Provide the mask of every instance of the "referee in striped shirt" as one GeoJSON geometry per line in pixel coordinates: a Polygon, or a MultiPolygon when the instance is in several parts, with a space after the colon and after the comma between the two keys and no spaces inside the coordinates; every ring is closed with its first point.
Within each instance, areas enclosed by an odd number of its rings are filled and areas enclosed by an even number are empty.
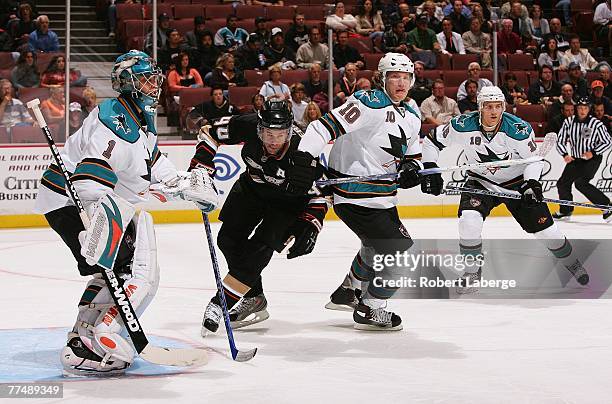
{"type": "MultiPolygon", "coordinates": [[[[610,200],[604,193],[589,182],[595,175],[602,161],[603,153],[612,146],[612,139],[607,129],[603,123],[594,117],[590,116],[590,100],[586,97],[579,97],[576,106],[576,114],[565,119],[559,132],[557,142],[557,150],[564,158],[566,166],[557,183],[559,199],[572,201],[572,187],[574,183],[578,191],[585,195],[588,200],[595,204],[610,205],[610,200]]],[[[556,219],[570,217],[573,211],[573,206],[561,205],[559,212],[552,215],[556,219]]],[[[612,220],[612,209],[603,213],[604,220],[612,220]]]]}

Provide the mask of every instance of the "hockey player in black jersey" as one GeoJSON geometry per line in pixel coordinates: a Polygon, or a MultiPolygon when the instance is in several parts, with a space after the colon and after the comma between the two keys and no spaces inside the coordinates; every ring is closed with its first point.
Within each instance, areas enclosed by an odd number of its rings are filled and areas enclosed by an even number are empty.
{"type": "MultiPolygon", "coordinates": [[[[293,175],[290,184],[313,184],[313,179],[322,176],[323,168],[314,160],[304,160],[301,153],[295,153],[302,134],[293,123],[293,114],[285,101],[267,101],[262,112],[223,118],[212,125],[203,126],[198,137],[200,141],[190,165],[190,169],[205,168],[214,173],[213,159],[220,144],[235,144],[244,142],[241,154],[247,168],[233,186],[218,217],[222,223],[218,236],[217,243],[227,261],[229,272],[222,281],[232,324],[235,329],[268,319],[267,305],[261,282],[261,273],[271,259],[274,251],[281,252],[293,238],[294,244],[287,250],[289,259],[310,253],[313,249],[328,208],[327,200],[315,191],[301,195],[293,190],[288,191],[286,173],[291,165],[293,175]]],[[[215,295],[205,309],[202,331],[203,337],[208,332],[216,332],[222,314],[219,297],[215,295]]]]}

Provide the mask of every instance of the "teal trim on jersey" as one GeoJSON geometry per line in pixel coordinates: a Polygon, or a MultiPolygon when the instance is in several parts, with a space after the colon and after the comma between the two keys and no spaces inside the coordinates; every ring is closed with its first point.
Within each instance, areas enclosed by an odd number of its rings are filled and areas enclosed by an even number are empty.
{"type": "Polygon", "coordinates": [[[119,138],[130,143],[134,143],[140,138],[138,123],[131,117],[133,113],[129,111],[116,98],[107,100],[99,105],[99,110],[98,119],[119,138]]]}
{"type": "Polygon", "coordinates": [[[519,141],[529,139],[531,134],[533,130],[529,123],[518,117],[514,115],[504,112],[502,118],[502,123],[499,132],[503,132],[509,137],[519,141]]]}
{"type": "Polygon", "coordinates": [[[75,180],[80,179],[91,179],[109,186],[113,189],[118,181],[117,175],[110,169],[94,162],[83,161],[78,164],[74,173],[73,176],[75,180]]]}
{"type": "Polygon", "coordinates": [[[402,105],[406,110],[414,115],[415,115],[415,117],[419,119],[420,122],[421,118],[414,109],[407,104],[408,103],[402,102],[402,105]]]}
{"type": "Polygon", "coordinates": [[[354,194],[359,195],[368,194],[373,197],[378,196],[391,196],[395,195],[398,187],[396,183],[385,185],[381,185],[370,183],[355,182],[355,183],[338,184],[333,186],[344,193],[349,194],[354,194]]]}
{"type": "Polygon", "coordinates": [[[480,131],[480,125],[479,120],[478,111],[474,111],[469,113],[460,115],[455,117],[450,121],[453,129],[459,132],[467,132],[480,131]]]}
{"type": "Polygon", "coordinates": [[[344,129],[336,123],[336,120],[331,113],[327,113],[320,118],[321,122],[328,130],[333,141],[345,133],[344,129]]]}
{"type": "Polygon", "coordinates": [[[372,90],[360,90],[354,93],[354,96],[362,103],[368,107],[374,109],[381,109],[393,105],[392,101],[390,99],[383,91],[376,89],[372,90]]]}
{"type": "Polygon", "coordinates": [[[49,167],[43,174],[41,181],[42,184],[46,186],[52,190],[64,195],[66,195],[65,186],[65,180],[63,175],[54,170],[54,167],[49,167]]]}

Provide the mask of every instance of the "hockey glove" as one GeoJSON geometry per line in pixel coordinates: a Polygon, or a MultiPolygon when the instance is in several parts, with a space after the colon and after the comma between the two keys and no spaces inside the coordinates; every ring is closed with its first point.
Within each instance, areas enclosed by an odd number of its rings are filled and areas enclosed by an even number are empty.
{"type": "Polygon", "coordinates": [[[289,163],[290,165],[286,173],[286,189],[289,193],[297,195],[304,195],[312,188],[314,181],[322,176],[323,170],[318,162],[310,153],[301,151],[295,151],[289,158],[289,163]]]}
{"type": "Polygon", "coordinates": [[[423,168],[422,163],[418,160],[406,158],[400,163],[400,167],[399,174],[397,180],[399,187],[405,189],[414,187],[420,184],[423,177],[417,172],[423,168]]]}
{"type": "Polygon", "coordinates": [[[287,258],[290,259],[304,255],[309,254],[314,248],[318,235],[322,228],[322,223],[314,216],[308,213],[304,212],[289,229],[288,233],[287,244],[290,242],[292,237],[296,240],[289,250],[287,258]]]}
{"type": "Polygon", "coordinates": [[[207,213],[215,209],[218,204],[218,194],[216,188],[212,179],[209,175],[206,169],[195,169],[190,172],[189,178],[181,180],[177,186],[180,190],[182,199],[194,202],[196,205],[202,212],[207,213]]]}
{"type": "MultiPolygon", "coordinates": [[[[422,179],[421,185],[421,189],[423,193],[435,195],[440,195],[442,191],[444,183],[441,173],[432,174],[424,175],[422,179]]],[[[425,169],[430,168],[438,168],[437,164],[433,162],[424,162],[423,165],[425,169]]]]}
{"type": "Polygon", "coordinates": [[[522,197],[521,199],[524,206],[531,208],[536,206],[543,201],[543,191],[541,183],[539,181],[532,179],[522,182],[519,188],[522,197]]]}

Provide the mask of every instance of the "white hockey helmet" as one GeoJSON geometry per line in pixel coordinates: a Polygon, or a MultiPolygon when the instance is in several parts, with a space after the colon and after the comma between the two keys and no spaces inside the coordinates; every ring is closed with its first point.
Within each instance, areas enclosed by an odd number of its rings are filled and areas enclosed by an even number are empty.
{"type": "Polygon", "coordinates": [[[404,54],[390,52],[384,55],[380,60],[378,64],[378,70],[382,81],[383,89],[386,94],[386,75],[390,72],[404,72],[409,73],[410,81],[408,89],[412,88],[414,81],[414,63],[404,54]]]}
{"type": "Polygon", "coordinates": [[[490,102],[502,102],[502,108],[505,112],[506,104],[506,100],[504,95],[502,91],[499,87],[495,86],[484,86],[480,91],[477,96],[477,101],[479,112],[479,116],[480,124],[483,125],[482,118],[482,112],[485,103],[490,102]]]}

